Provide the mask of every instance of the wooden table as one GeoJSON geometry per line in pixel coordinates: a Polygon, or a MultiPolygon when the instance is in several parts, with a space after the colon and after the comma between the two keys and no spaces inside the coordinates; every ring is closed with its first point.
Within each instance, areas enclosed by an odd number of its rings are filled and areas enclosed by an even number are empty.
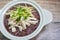
{"type": "MultiPolygon", "coordinates": [[[[30,40],[60,40],[60,0],[35,0],[41,7],[48,10],[52,12],[53,16],[53,20],[52,23],[49,24],[45,26],[39,34],[35,37],[30,40]]],[[[0,0],[0,9],[4,7],[3,6],[7,3],[11,1],[12,0],[0,0]]],[[[10,40],[6,38],[5,38],[0,32],[0,40],[10,40]]]]}

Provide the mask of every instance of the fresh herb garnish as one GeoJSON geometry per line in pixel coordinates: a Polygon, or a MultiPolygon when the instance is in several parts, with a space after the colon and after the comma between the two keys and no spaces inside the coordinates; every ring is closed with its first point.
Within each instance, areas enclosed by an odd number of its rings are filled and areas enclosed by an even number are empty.
{"type": "Polygon", "coordinates": [[[18,6],[15,11],[11,11],[10,17],[13,19],[16,19],[17,22],[19,22],[23,16],[24,20],[25,20],[29,17],[31,13],[31,9],[28,7],[22,7],[18,6]]]}

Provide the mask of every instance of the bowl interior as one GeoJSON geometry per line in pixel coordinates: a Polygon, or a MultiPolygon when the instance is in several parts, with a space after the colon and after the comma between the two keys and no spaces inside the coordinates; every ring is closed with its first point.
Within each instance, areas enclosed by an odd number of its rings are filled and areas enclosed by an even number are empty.
{"type": "MultiPolygon", "coordinates": [[[[32,22],[30,26],[27,25],[26,27],[28,27],[25,30],[19,31],[19,29],[18,26],[14,28],[16,28],[16,31],[15,32],[12,32],[12,29],[9,29],[9,27],[11,27],[10,25],[8,25],[8,19],[9,19],[10,15],[5,14],[5,16],[4,16],[4,25],[9,33],[11,33],[12,35],[14,35],[14,36],[19,36],[20,37],[26,36],[32,33],[37,29],[37,27],[39,26],[39,23],[40,23],[40,16],[37,10],[36,10],[37,9],[32,6],[32,5],[29,4],[21,3],[20,4],[17,4],[13,6],[11,8],[9,8],[9,10],[8,9],[6,13],[10,13],[13,10],[16,11],[17,8],[15,8],[19,6],[19,7],[21,6],[25,8],[25,7],[30,7],[30,9],[34,9],[31,11],[34,16],[34,17],[31,17],[31,18],[36,18],[37,20],[36,21],[33,21],[36,22],[35,24],[32,22]],[[37,23],[36,21],[38,21],[37,23]]],[[[36,19],[32,19],[32,21],[36,19]]],[[[15,20],[14,22],[16,22],[15,20]]],[[[20,24],[21,22],[19,23],[20,24]]],[[[22,16],[24,16],[22,15],[22,16]]],[[[11,22],[11,21],[10,21],[11,22]]],[[[26,22],[26,21],[25,21],[26,22]]],[[[30,23],[29,23],[30,24],[30,23]]],[[[23,24],[22,25],[23,25],[23,24]]],[[[15,25],[14,26],[15,26],[15,25]]]]}

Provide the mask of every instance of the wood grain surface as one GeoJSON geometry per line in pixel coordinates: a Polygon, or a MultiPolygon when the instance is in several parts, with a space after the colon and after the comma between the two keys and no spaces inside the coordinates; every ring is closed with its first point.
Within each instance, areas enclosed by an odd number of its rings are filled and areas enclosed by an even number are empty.
{"type": "MultiPolygon", "coordinates": [[[[45,26],[39,34],[35,37],[29,40],[60,40],[60,0],[33,0],[35,1],[44,9],[46,9],[52,12],[53,16],[53,20],[52,23],[49,24],[45,26]]],[[[12,0],[0,0],[0,9],[4,7],[4,5],[10,2],[12,0]]],[[[10,40],[5,37],[0,33],[0,40],[10,40]]]]}

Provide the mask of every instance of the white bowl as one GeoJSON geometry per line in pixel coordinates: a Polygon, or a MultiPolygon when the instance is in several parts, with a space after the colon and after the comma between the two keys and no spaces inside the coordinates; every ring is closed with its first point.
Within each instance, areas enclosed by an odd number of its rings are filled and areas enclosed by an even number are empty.
{"type": "Polygon", "coordinates": [[[51,22],[52,20],[52,16],[51,12],[50,12],[46,10],[41,8],[35,1],[29,0],[15,0],[17,1],[12,1],[10,2],[1,9],[0,14],[0,30],[3,35],[12,40],[28,40],[34,37],[41,31],[44,26],[45,25],[51,22]],[[20,37],[14,36],[8,32],[4,26],[4,20],[3,22],[4,18],[4,15],[8,9],[17,4],[19,4],[20,3],[26,3],[31,5],[36,8],[39,13],[40,17],[40,22],[38,28],[32,33],[26,36],[20,37]]]}

